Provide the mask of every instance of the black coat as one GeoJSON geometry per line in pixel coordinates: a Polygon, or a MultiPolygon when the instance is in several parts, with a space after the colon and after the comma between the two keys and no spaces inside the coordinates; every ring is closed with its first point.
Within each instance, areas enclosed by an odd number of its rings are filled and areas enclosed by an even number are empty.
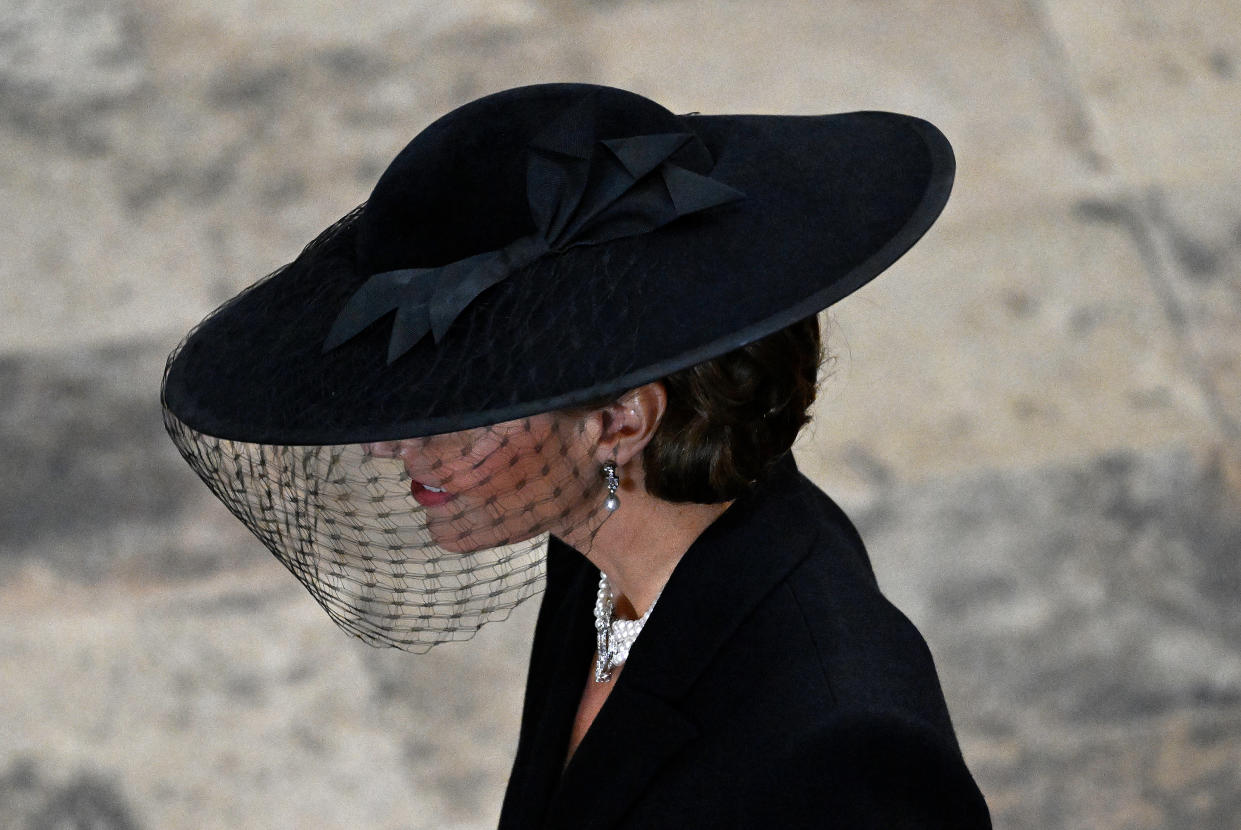
{"type": "Polygon", "coordinates": [[[895,828],[989,828],[988,810],[960,755],[930,654],[916,628],[880,594],[861,540],[841,509],[797,471],[790,458],[753,494],[738,501],[693,543],[675,570],[610,695],[566,768],[564,764],[571,728],[594,653],[593,606],[599,572],[575,551],[553,539],[549,552],[548,582],[535,633],[518,750],[503,807],[500,828],[895,828]]]}

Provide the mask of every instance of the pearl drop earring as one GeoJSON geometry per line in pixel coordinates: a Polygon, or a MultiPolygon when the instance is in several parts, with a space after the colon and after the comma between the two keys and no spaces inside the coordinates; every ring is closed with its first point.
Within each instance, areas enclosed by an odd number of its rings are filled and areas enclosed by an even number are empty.
{"type": "Polygon", "coordinates": [[[604,502],[604,508],[610,512],[617,510],[620,505],[620,501],[616,494],[619,484],[619,480],[617,476],[616,465],[615,461],[609,460],[602,465],[602,474],[605,479],[608,494],[604,502]]]}

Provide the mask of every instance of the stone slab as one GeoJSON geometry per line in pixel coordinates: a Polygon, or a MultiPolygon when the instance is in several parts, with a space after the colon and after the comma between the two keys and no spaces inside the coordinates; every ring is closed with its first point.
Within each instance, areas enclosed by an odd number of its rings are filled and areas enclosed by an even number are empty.
{"type": "Polygon", "coordinates": [[[967,758],[992,807],[996,827],[1232,827],[1241,794],[1237,731],[1241,716],[1241,564],[1241,492],[1228,483],[1220,453],[1185,447],[1108,452],[1087,463],[989,472],[884,487],[870,507],[855,512],[884,591],[915,621],[931,645],[967,758]]]}
{"type": "Polygon", "coordinates": [[[815,421],[803,440],[807,462],[833,480],[862,489],[875,475],[903,480],[991,465],[1006,467],[1080,457],[1126,447],[1156,447],[1170,442],[1206,446],[1220,440],[1207,397],[1194,373],[1185,343],[1171,328],[1140,251],[1126,229],[1083,218],[1068,204],[994,214],[988,222],[938,227],[888,273],[832,309],[829,348],[836,356],[822,385],[815,421]]]}
{"type": "Polygon", "coordinates": [[[1041,4],[1065,56],[1065,73],[1074,78],[1102,148],[1116,174],[1139,190],[1169,181],[1210,185],[1219,174],[1236,169],[1235,137],[1241,125],[1241,21],[1234,3],[1224,0],[1197,2],[1161,2],[1149,0],[1082,4],[1071,0],[1042,0],[1041,4]]]}
{"type": "Polygon", "coordinates": [[[1171,328],[1178,330],[1189,348],[1191,366],[1212,406],[1212,415],[1222,433],[1234,444],[1241,436],[1241,367],[1235,357],[1241,349],[1241,208],[1238,204],[1235,136],[1241,128],[1241,25],[1234,4],[1145,2],[1086,4],[1050,0],[1042,5],[1065,55],[1064,68],[1099,136],[1099,144],[1116,184],[1112,198],[1088,199],[1084,206],[1128,226],[1138,245],[1146,249],[1147,266],[1167,308],[1171,328]]]}

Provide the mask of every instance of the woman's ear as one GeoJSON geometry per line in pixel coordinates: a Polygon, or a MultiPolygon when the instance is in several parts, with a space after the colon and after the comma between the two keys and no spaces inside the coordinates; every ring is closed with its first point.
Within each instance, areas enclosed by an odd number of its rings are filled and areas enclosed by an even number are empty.
{"type": "Polygon", "coordinates": [[[657,381],[636,388],[627,392],[612,403],[598,410],[600,429],[599,441],[596,451],[596,459],[600,464],[611,459],[622,467],[640,454],[653,436],[661,421],[667,406],[667,393],[663,382],[657,381]]]}

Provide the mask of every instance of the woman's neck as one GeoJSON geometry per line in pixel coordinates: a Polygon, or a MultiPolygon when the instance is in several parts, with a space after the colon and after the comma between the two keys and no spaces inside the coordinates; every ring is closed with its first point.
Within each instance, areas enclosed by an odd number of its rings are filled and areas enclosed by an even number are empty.
{"type": "Polygon", "coordinates": [[[728,508],[731,502],[708,504],[669,502],[650,495],[639,481],[630,480],[619,494],[620,506],[595,532],[589,542],[578,549],[584,552],[588,559],[606,574],[617,599],[616,608],[619,617],[638,618],[648,610],[664,587],[681,557],[702,532],[728,508]]]}

